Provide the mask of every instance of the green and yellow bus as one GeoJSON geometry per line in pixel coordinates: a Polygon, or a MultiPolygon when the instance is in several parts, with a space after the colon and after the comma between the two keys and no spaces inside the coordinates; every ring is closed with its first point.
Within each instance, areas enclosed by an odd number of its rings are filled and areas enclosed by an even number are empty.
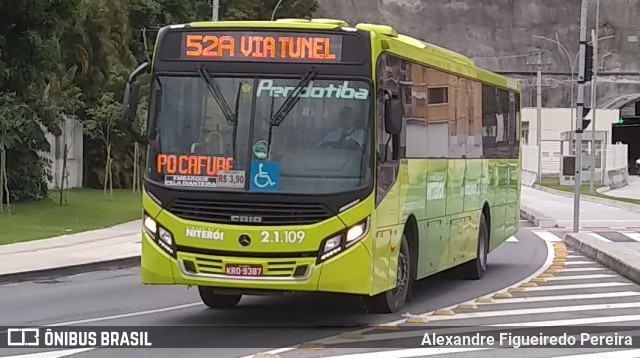
{"type": "Polygon", "coordinates": [[[141,274],[143,284],[197,286],[203,303],[212,308],[234,308],[243,295],[294,292],[321,292],[351,294],[366,298],[370,312],[396,312],[403,306],[415,281],[460,265],[466,279],[482,279],[487,266],[487,255],[518,230],[520,187],[520,86],[518,82],[475,66],[472,60],[452,51],[400,34],[387,25],[361,24],[353,27],[344,21],[328,19],[283,19],[275,21],[199,22],[165,27],[159,31],[152,63],[144,63],[131,73],[125,92],[123,118],[130,123],[136,115],[140,90],[139,75],[151,73],[147,131],[140,135],[148,147],[144,181],[141,274]]]}

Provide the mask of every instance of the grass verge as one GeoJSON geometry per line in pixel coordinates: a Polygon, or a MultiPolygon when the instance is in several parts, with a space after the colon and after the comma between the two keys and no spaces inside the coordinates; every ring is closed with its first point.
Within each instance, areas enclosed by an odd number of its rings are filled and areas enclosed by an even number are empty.
{"type": "Polygon", "coordinates": [[[114,190],[113,195],[104,195],[102,190],[82,189],[75,189],[68,192],[68,204],[62,206],[58,205],[59,192],[51,192],[48,200],[15,204],[10,207],[12,215],[8,215],[6,208],[4,214],[0,215],[0,245],[35,240],[103,228],[139,219],[141,215],[141,195],[133,193],[129,190],[114,190]]]}
{"type": "MultiPolygon", "coordinates": [[[[583,184],[581,187],[581,195],[586,195],[623,202],[640,205],[640,200],[625,198],[621,198],[609,196],[600,193],[596,193],[592,194],[589,189],[589,184],[583,184]]],[[[574,186],[563,186],[556,182],[543,181],[542,186],[553,189],[567,192],[574,193],[574,186]]],[[[604,186],[601,185],[594,184],[594,188],[598,189],[604,186]]]]}

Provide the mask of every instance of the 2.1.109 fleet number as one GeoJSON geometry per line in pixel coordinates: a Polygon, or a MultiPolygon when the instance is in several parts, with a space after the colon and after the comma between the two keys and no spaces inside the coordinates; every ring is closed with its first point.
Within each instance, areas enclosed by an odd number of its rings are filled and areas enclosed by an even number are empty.
{"type": "Polygon", "coordinates": [[[262,239],[260,243],[267,244],[279,243],[292,244],[301,244],[304,240],[306,236],[305,231],[275,231],[271,232],[267,231],[262,231],[261,234],[262,239]]]}

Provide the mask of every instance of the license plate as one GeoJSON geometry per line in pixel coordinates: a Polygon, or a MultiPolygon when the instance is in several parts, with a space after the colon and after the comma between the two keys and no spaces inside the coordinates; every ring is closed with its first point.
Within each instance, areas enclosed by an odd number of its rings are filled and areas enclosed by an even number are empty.
{"type": "Polygon", "coordinates": [[[229,264],[225,265],[225,275],[232,276],[236,276],[255,277],[262,276],[263,272],[263,267],[260,265],[236,264],[229,264]]]}

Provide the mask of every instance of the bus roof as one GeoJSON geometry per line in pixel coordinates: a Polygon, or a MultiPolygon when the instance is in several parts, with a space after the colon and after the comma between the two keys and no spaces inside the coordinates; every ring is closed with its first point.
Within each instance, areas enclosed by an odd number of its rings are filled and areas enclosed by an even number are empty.
{"type": "MultiPolygon", "coordinates": [[[[380,49],[406,59],[420,63],[450,73],[520,92],[522,87],[519,82],[511,78],[506,77],[476,66],[473,60],[459,53],[406,35],[400,34],[392,27],[387,25],[360,23],[353,27],[356,29],[369,32],[374,40],[378,42],[380,49]]],[[[287,18],[274,21],[220,21],[216,22],[208,21],[169,26],[173,28],[187,27],[198,28],[249,28],[315,30],[333,30],[350,27],[349,23],[343,20],[318,18],[319,19],[303,19],[287,18]]]]}

